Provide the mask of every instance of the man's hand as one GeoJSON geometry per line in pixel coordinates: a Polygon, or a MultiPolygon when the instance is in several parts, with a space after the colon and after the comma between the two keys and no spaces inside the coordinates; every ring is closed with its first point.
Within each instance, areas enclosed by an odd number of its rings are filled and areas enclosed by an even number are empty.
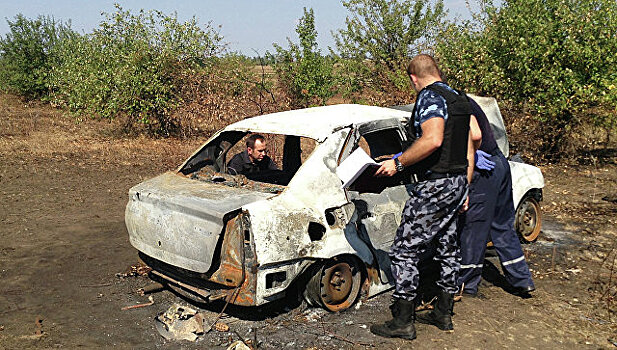
{"type": "Polygon", "coordinates": [[[466,212],[469,208],[469,196],[466,196],[466,198],[464,202],[459,210],[460,213],[462,213],[466,212]]]}
{"type": "Polygon", "coordinates": [[[485,152],[480,150],[476,150],[475,155],[475,165],[478,169],[490,171],[494,169],[496,163],[488,159],[491,155],[485,152]]]}
{"type": "Polygon", "coordinates": [[[380,177],[392,176],[397,173],[396,167],[395,163],[393,159],[390,159],[383,162],[382,161],[380,168],[376,171],[375,176],[380,177]]]}

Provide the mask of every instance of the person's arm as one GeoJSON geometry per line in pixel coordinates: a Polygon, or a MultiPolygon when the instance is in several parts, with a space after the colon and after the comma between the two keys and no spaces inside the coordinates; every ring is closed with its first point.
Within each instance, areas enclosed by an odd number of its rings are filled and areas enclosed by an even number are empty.
{"type": "Polygon", "coordinates": [[[470,117],[470,133],[473,144],[474,151],[479,149],[481,145],[482,141],[482,133],[476,118],[473,114],[470,117]]]}
{"type": "Polygon", "coordinates": [[[473,138],[472,131],[470,130],[468,138],[468,142],[467,159],[468,160],[467,175],[468,184],[471,184],[472,179],[474,170],[475,162],[475,153],[476,149],[475,146],[476,144],[473,138]]]}
{"type": "Polygon", "coordinates": [[[271,170],[279,170],[279,169],[272,159],[269,156],[268,159],[268,169],[271,170]]]}
{"type": "Polygon", "coordinates": [[[236,175],[241,174],[242,168],[242,160],[238,153],[228,162],[227,167],[227,173],[232,175],[236,175]]]}
{"type": "Polygon", "coordinates": [[[475,153],[479,148],[481,144],[482,140],[482,135],[481,130],[478,124],[476,117],[472,114],[470,117],[470,127],[468,141],[468,145],[467,158],[468,162],[467,175],[468,183],[471,183],[472,178],[475,164],[475,153]]]}
{"type": "MultiPolygon", "coordinates": [[[[471,129],[469,131],[469,136],[467,139],[467,184],[471,184],[471,180],[473,177],[473,171],[475,164],[475,158],[476,152],[475,145],[471,129]]],[[[461,213],[466,212],[469,208],[469,192],[460,210],[461,213]]],[[[480,147],[480,145],[477,146],[480,147]]]]}
{"type": "MultiPolygon", "coordinates": [[[[406,150],[398,158],[403,166],[410,166],[426,158],[440,147],[443,141],[443,137],[445,122],[442,117],[432,117],[421,124],[422,136],[418,139],[406,150]]],[[[390,159],[383,162],[378,170],[376,171],[375,176],[392,176],[397,172],[394,160],[390,159]]]]}

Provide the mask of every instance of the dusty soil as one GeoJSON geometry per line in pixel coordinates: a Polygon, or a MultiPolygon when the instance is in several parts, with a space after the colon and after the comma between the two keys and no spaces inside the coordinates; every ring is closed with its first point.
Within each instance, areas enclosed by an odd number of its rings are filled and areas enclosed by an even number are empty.
{"type": "MultiPolygon", "coordinates": [[[[144,349],[208,348],[223,349],[241,337],[262,349],[294,348],[303,349],[376,348],[462,349],[497,348],[617,348],[616,298],[617,271],[612,270],[617,254],[615,243],[617,204],[609,201],[617,196],[617,167],[614,150],[603,153],[594,165],[576,166],[553,165],[542,168],[546,179],[544,229],[538,242],[524,246],[538,288],[531,299],[521,299],[504,291],[493,269],[481,289],[484,299],[465,298],[455,306],[455,331],[443,332],[433,327],[418,325],[418,339],[412,342],[377,338],[369,332],[368,325],[388,319],[389,292],[364,301],[351,310],[335,313],[282,303],[259,309],[228,308],[221,321],[231,327],[228,332],[211,331],[195,343],[165,341],[155,329],[154,317],[174,303],[188,303],[169,291],[154,294],[152,306],[122,311],[123,307],[149,301],[134,291],[150,282],[146,276],[132,276],[130,268],[138,263],[137,251],[130,246],[123,219],[128,189],[144,179],[175,167],[191,153],[202,140],[158,140],[112,136],[116,125],[94,121],[77,122],[45,106],[24,104],[10,96],[0,95],[0,321],[0,348],[117,348],[144,349]]],[[[214,320],[222,305],[194,305],[214,320]]],[[[488,257],[489,262],[499,265],[495,257],[488,257]]]]}

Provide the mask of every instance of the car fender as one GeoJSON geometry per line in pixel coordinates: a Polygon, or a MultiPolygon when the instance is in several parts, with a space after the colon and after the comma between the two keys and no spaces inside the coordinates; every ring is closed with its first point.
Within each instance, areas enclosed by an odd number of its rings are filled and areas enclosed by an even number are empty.
{"type": "Polygon", "coordinates": [[[513,198],[514,206],[516,208],[525,194],[529,191],[535,189],[542,189],[544,186],[544,179],[540,169],[531,165],[523,163],[509,161],[511,170],[513,198]]]}

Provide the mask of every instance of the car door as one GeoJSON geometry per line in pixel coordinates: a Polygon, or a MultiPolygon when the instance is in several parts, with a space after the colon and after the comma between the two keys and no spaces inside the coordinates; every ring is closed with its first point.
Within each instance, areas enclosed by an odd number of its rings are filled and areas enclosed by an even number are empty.
{"type": "MultiPolygon", "coordinates": [[[[408,197],[404,184],[399,184],[385,189],[380,193],[362,193],[346,189],[347,198],[354,204],[358,218],[356,222],[360,238],[365,241],[372,251],[380,271],[380,278],[382,283],[393,283],[390,268],[390,260],[388,254],[401,218],[401,214],[404,204],[408,197]]],[[[349,154],[359,147],[363,148],[365,152],[377,161],[389,159],[395,154],[401,152],[406,141],[406,134],[400,121],[396,119],[389,119],[358,125],[355,129],[345,153],[349,154]]]]}

